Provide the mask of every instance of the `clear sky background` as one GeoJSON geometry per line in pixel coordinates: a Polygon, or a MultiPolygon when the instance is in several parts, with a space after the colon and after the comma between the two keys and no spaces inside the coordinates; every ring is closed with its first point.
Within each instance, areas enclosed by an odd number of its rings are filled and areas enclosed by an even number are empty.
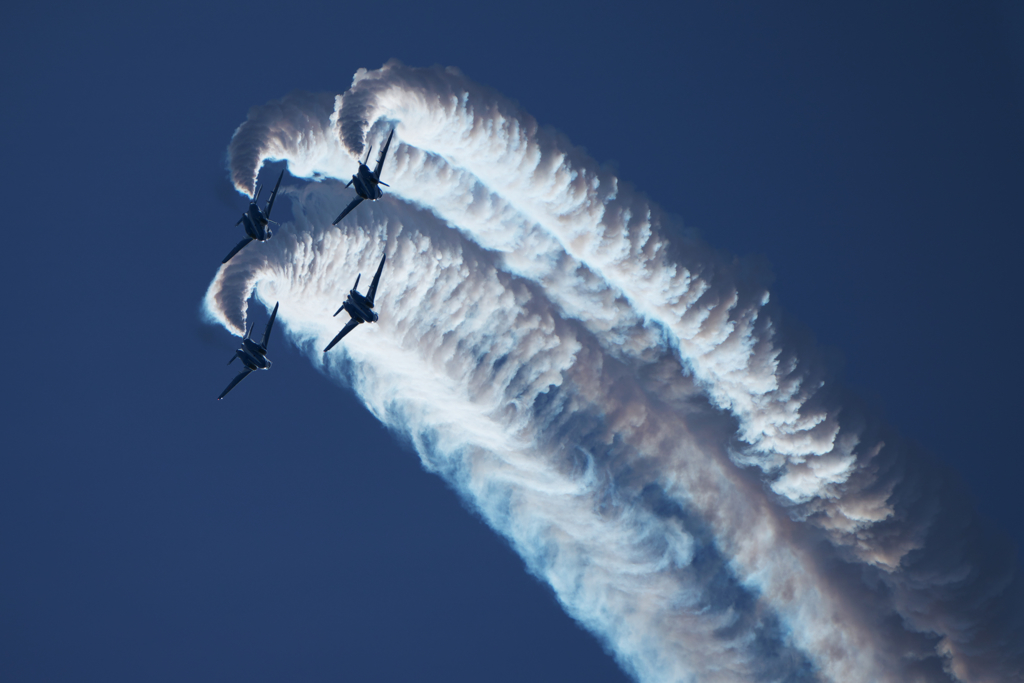
{"type": "Polygon", "coordinates": [[[227,180],[225,148],[249,108],[296,90],[343,92],[357,67],[377,68],[392,57],[412,65],[447,64],[517,100],[542,123],[555,126],[722,250],[771,264],[774,299],[842,364],[844,381],[964,481],[984,515],[1019,548],[1024,544],[1021,425],[1021,257],[1024,239],[1024,12],[1006,3],[863,3],[839,9],[804,3],[689,3],[684,6],[530,3],[381,4],[254,3],[75,6],[28,4],[5,9],[0,31],[0,184],[4,198],[0,508],[0,679],[16,681],[278,681],[283,680],[626,681],[599,643],[563,614],[547,587],[525,574],[522,561],[357,403],[350,392],[318,374],[278,331],[270,343],[274,369],[248,380],[220,404],[214,400],[238,369],[225,367],[238,340],[200,320],[199,303],[222,258],[242,235],[234,223],[247,204],[227,180]]]}

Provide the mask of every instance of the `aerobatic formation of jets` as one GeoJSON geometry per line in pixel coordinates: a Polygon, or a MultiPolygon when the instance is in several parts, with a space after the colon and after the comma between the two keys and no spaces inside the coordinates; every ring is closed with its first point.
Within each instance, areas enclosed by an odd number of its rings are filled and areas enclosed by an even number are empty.
{"type": "MultiPolygon", "coordinates": [[[[374,310],[375,295],[387,255],[383,254],[366,295],[358,293],[358,285],[361,274],[357,274],[355,284],[334,316],[345,310],[351,318],[323,351],[327,353],[345,336],[360,324],[377,322],[379,316],[374,310]]],[[[225,264],[252,241],[264,242],[270,239],[273,233],[269,226],[271,213],[284,173],[282,171],[264,209],[259,208],[258,201],[262,186],[258,187],[247,210],[235,225],[243,224],[247,236],[232,249],[221,263],[225,264]]],[[[359,168],[345,187],[353,187],[358,195],[345,208],[334,222],[335,226],[363,200],[373,201],[382,198],[383,192],[379,186],[389,186],[380,180],[381,171],[394,133],[392,129],[372,171],[366,165],[372,147],[367,150],[366,158],[359,162],[359,168]]],[[[255,370],[269,370],[272,364],[266,355],[270,334],[278,312],[279,301],[272,312],[261,340],[258,344],[251,338],[252,323],[243,338],[240,347],[232,357],[228,364],[239,358],[245,367],[230,383],[217,399],[223,399],[234,387],[255,370]]]]}

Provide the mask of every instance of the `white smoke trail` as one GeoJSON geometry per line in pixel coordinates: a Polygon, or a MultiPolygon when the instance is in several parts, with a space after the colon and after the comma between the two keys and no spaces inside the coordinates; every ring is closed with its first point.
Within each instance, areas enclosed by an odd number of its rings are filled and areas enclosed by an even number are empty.
{"type": "Polygon", "coordinates": [[[376,205],[363,204],[337,230],[328,223],[349,197],[332,185],[314,185],[296,194],[296,225],[221,269],[207,295],[207,310],[230,329],[241,331],[249,292],[281,302],[281,317],[291,336],[320,364],[319,348],[337,331],[331,315],[358,268],[368,270],[379,254],[369,236],[386,241],[389,259],[379,298],[384,309],[379,327],[354,333],[325,369],[346,376],[375,415],[409,435],[426,465],[447,477],[522,554],[531,570],[550,584],[568,611],[606,641],[621,663],[641,680],[946,680],[943,667],[962,680],[1020,680],[1023,658],[1019,589],[1008,554],[978,537],[974,518],[936,466],[917,456],[831,386],[812,349],[785,340],[772,321],[766,291],[704,245],[666,224],[658,209],[502,97],[448,69],[409,69],[393,62],[378,72],[358,71],[352,89],[337,98],[297,94],[253,111],[231,141],[232,174],[237,188],[249,193],[263,159],[286,159],[295,176],[348,178],[368,133],[379,138],[396,122],[399,130],[384,172],[394,192],[376,205]]]}

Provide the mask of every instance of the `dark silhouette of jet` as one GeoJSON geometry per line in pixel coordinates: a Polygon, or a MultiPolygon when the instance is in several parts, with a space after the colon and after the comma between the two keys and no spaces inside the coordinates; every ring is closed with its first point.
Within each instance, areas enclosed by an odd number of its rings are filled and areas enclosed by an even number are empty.
{"type": "Polygon", "coordinates": [[[359,164],[358,171],[346,185],[346,187],[353,186],[358,196],[350,202],[332,224],[336,225],[363,200],[376,200],[383,196],[383,192],[379,186],[390,187],[380,180],[381,170],[388,151],[394,131],[393,128],[377,160],[374,170],[370,171],[366,165],[372,146],[367,150],[366,159],[359,164]]]}
{"type": "Polygon", "coordinates": [[[253,371],[258,370],[269,370],[273,364],[266,356],[268,340],[277,314],[279,302],[273,310],[260,343],[256,344],[250,337],[253,325],[251,324],[239,348],[229,362],[229,365],[238,357],[245,367],[231,382],[218,398],[218,400],[223,399],[233,388],[253,371]]]}
{"type": "Polygon", "coordinates": [[[337,316],[343,309],[350,314],[351,318],[339,333],[327,346],[324,350],[325,354],[332,348],[346,335],[362,322],[377,322],[378,314],[372,310],[374,306],[374,298],[386,257],[384,253],[366,296],[361,295],[357,290],[361,274],[358,275],[354,286],[350,291],[346,300],[333,316],[337,316]]]}
{"type": "Polygon", "coordinates": [[[248,208],[236,224],[244,224],[247,237],[237,244],[223,260],[222,263],[226,263],[251,241],[255,240],[263,242],[271,238],[273,233],[269,226],[271,212],[284,172],[283,170],[267,203],[265,209],[261,211],[257,203],[262,186],[259,187],[248,208]]]}

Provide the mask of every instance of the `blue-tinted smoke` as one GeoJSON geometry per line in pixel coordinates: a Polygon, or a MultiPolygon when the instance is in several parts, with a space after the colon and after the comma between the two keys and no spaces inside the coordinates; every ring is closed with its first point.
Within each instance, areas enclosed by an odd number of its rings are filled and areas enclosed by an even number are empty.
{"type": "Polygon", "coordinates": [[[428,468],[446,477],[521,554],[533,572],[552,586],[567,611],[601,638],[626,669],[643,681],[833,680],[837,681],[1020,680],[1024,659],[1020,587],[1008,548],[985,534],[951,478],[906,445],[833,383],[814,350],[778,328],[766,288],[679,227],[555,131],[541,128],[517,106],[451,69],[412,69],[392,62],[376,72],[358,71],[351,89],[338,97],[297,94],[251,111],[232,141],[230,155],[235,186],[248,193],[264,159],[287,160],[293,176],[348,180],[365,145],[398,128],[384,172],[392,192],[376,204],[365,203],[336,229],[329,222],[352,195],[332,181],[291,190],[297,219],[269,242],[241,254],[220,270],[207,295],[208,313],[238,333],[252,290],[265,301],[281,300],[281,321],[314,362],[349,383],[378,417],[410,438],[428,468]],[[383,248],[388,254],[377,326],[362,326],[325,359],[318,351],[338,330],[333,314],[356,272],[372,269],[383,248]]]}

